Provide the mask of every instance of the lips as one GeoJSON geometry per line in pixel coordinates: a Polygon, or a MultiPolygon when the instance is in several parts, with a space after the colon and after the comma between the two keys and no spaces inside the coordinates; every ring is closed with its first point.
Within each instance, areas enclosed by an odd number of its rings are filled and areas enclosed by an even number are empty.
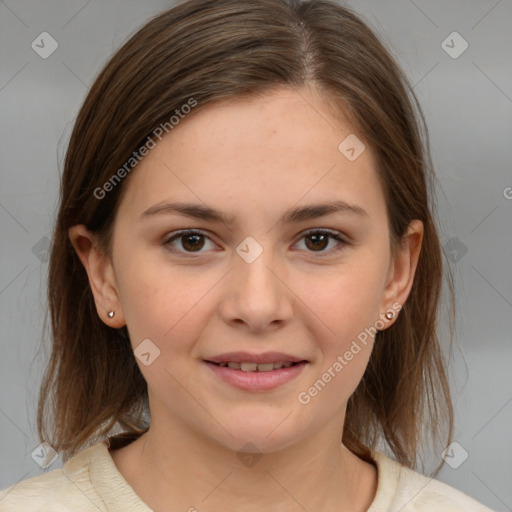
{"type": "MultiPolygon", "coordinates": [[[[257,367],[255,371],[251,369],[247,370],[232,368],[207,361],[204,361],[205,365],[212,371],[215,376],[229,385],[245,391],[256,392],[267,392],[286,384],[299,376],[306,367],[308,363],[306,361],[294,362],[289,362],[290,366],[266,371],[261,371],[257,367]]],[[[245,363],[246,364],[260,366],[256,363],[245,363]]],[[[275,365],[272,363],[261,363],[265,365],[275,365]]]]}
{"type": "Polygon", "coordinates": [[[298,377],[310,361],[300,357],[280,352],[251,353],[239,351],[227,353],[205,358],[204,362],[213,372],[219,378],[230,385],[245,391],[256,392],[266,392],[285,384],[298,377]]]}

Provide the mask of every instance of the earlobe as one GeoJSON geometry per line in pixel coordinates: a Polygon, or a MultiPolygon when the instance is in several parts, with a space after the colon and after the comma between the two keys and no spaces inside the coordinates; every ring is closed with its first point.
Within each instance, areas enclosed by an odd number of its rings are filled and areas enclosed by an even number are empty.
{"type": "Polygon", "coordinates": [[[126,324],[120,301],[118,294],[111,260],[99,247],[96,235],[87,229],[86,225],[75,225],[69,229],[68,235],[73,246],[88,276],[89,283],[95,302],[97,311],[100,318],[105,324],[116,329],[126,324]]]}

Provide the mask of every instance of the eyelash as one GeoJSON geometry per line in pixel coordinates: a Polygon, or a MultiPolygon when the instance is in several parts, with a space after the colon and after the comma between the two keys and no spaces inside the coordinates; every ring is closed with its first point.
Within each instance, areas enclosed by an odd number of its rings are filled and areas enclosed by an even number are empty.
{"type": "MultiPolygon", "coordinates": [[[[305,238],[312,235],[326,235],[340,243],[335,248],[327,251],[306,251],[313,254],[317,254],[321,257],[328,256],[342,249],[350,244],[340,236],[341,234],[337,232],[323,229],[312,229],[303,233],[299,240],[300,241],[305,238]]],[[[211,240],[210,237],[200,230],[192,229],[182,230],[165,239],[163,243],[170,252],[183,256],[193,258],[202,253],[200,252],[190,252],[178,250],[171,245],[172,242],[180,238],[184,238],[188,236],[195,235],[203,236],[211,240]]]]}

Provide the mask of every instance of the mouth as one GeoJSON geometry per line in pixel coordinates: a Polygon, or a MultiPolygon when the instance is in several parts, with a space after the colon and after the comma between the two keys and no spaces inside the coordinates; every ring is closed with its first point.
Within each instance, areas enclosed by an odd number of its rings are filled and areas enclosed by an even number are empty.
{"type": "Polygon", "coordinates": [[[229,385],[245,391],[258,392],[268,391],[281,386],[295,379],[304,369],[309,364],[308,360],[286,354],[276,352],[260,354],[252,354],[245,352],[230,353],[202,360],[212,371],[214,376],[229,385]]]}
{"type": "Polygon", "coordinates": [[[267,372],[284,368],[289,368],[297,365],[301,363],[305,363],[306,361],[293,362],[291,361],[281,361],[266,363],[244,362],[231,361],[225,362],[216,363],[211,361],[205,361],[216,365],[220,367],[227,367],[234,370],[239,370],[245,372],[267,372]]]}

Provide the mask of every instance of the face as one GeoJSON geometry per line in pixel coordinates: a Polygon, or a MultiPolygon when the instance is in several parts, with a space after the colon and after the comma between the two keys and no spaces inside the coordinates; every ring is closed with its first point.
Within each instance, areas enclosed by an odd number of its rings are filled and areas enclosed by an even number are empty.
{"type": "Polygon", "coordinates": [[[299,91],[284,89],[262,98],[245,98],[209,105],[185,119],[151,151],[128,178],[114,224],[111,254],[103,290],[110,289],[117,322],[127,326],[140,369],[148,384],[152,428],[168,431],[177,425],[236,450],[251,442],[263,453],[281,449],[328,428],[341,432],[347,401],[359,383],[372,351],[374,326],[382,330],[392,323],[383,315],[405,301],[411,277],[391,257],[386,205],[369,146],[352,162],[337,147],[355,130],[334,116],[317,91],[305,87],[299,91]],[[181,211],[172,204],[190,205],[181,211]]]}

